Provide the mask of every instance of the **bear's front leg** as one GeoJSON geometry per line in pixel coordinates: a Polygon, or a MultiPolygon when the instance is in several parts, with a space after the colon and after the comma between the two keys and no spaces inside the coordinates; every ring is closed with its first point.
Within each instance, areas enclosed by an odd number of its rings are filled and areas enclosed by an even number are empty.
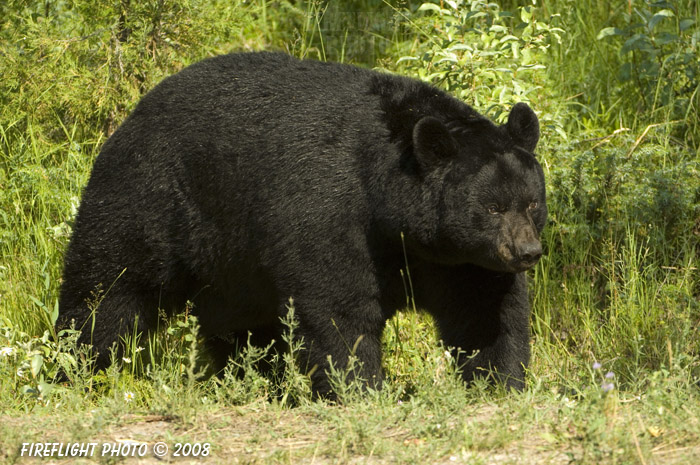
{"type": "Polygon", "coordinates": [[[335,398],[328,375],[331,361],[337,370],[347,370],[350,356],[354,356],[357,363],[348,374],[348,382],[358,377],[369,387],[380,387],[382,382],[381,357],[381,337],[385,322],[378,304],[371,301],[359,306],[357,302],[336,302],[332,303],[301,298],[294,299],[296,313],[299,322],[298,335],[303,338],[303,348],[299,360],[303,370],[310,374],[314,397],[335,398]]]}
{"type": "Polygon", "coordinates": [[[437,273],[432,277],[440,279],[440,286],[433,289],[433,294],[439,297],[429,302],[429,309],[435,317],[442,340],[449,347],[454,348],[454,353],[462,352],[459,360],[464,380],[469,384],[476,376],[493,377],[507,386],[521,391],[524,387],[525,372],[530,358],[530,332],[529,328],[530,310],[527,292],[527,282],[525,274],[496,273],[472,266],[452,267],[447,273],[437,273]]]}

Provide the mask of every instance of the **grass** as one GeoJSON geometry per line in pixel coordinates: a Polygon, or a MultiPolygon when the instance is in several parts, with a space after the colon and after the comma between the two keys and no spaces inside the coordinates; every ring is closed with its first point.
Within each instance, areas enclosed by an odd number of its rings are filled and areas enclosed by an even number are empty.
{"type": "MultiPolygon", "coordinates": [[[[443,11],[417,11],[419,2],[325,2],[188,0],[181,2],[49,2],[34,6],[11,0],[0,5],[0,378],[0,462],[27,463],[19,456],[22,442],[116,442],[128,439],[153,443],[210,443],[209,463],[388,463],[696,463],[700,457],[700,272],[700,171],[697,68],[679,59],[697,51],[698,23],[682,22],[698,15],[697,2],[679,1],[670,6],[648,2],[556,1],[521,11],[515,2],[470,2],[479,15],[436,1],[443,11]],[[140,98],[162,78],[203,57],[232,50],[283,49],[296,55],[375,67],[432,80],[498,120],[515,100],[529,100],[543,121],[543,138],[538,152],[547,177],[550,220],[542,237],[546,255],[531,273],[533,359],[524,393],[507,392],[478,383],[466,390],[458,380],[452,359],[446,358],[429,317],[407,310],[388,323],[383,340],[387,381],[383,391],[364,393],[343,383],[344,372],[334,373],[343,403],[311,401],[306,378],[299,374],[288,354],[279,358],[283,376],[269,378],[253,369],[264,349],[246,347],[221,378],[204,376],[196,320],[187,314],[163,322],[160,336],[154,339],[130,335],[125,356],[94,377],[84,366],[90,352],[75,347],[75,333],[54,334],[62,259],[81,192],[100,147],[140,98]],[[651,45],[622,53],[630,30],[648,38],[651,45]],[[605,27],[616,27],[621,34],[598,38],[605,27]],[[640,92],[653,92],[655,98],[639,99],[640,92]]],[[[95,456],[82,463],[114,463],[121,459],[95,456]]]]}
{"type": "MultiPolygon", "coordinates": [[[[16,460],[22,443],[78,441],[108,443],[127,438],[148,443],[151,448],[156,441],[211,444],[211,463],[231,463],[232,456],[247,463],[297,463],[305,460],[320,463],[347,463],[353,461],[411,463],[422,461],[433,463],[670,463],[693,463],[698,456],[697,396],[690,395],[685,382],[676,372],[661,371],[653,373],[641,396],[615,389],[605,392],[601,386],[605,369],[586,368],[582,377],[572,382],[580,390],[575,393],[560,392],[540,377],[532,376],[526,393],[511,393],[489,390],[482,384],[466,391],[440,362],[440,353],[432,353],[429,362],[420,367],[429,382],[417,384],[415,394],[406,397],[399,383],[389,383],[384,391],[346,398],[342,406],[311,402],[289,409],[263,399],[250,400],[234,408],[213,386],[202,385],[179,392],[175,385],[171,396],[165,388],[156,388],[162,407],[143,401],[144,393],[135,390],[133,400],[128,402],[117,387],[115,395],[101,395],[96,402],[72,396],[73,405],[37,407],[30,415],[5,415],[1,426],[4,451],[9,462],[16,460]]],[[[235,383],[225,380],[229,388],[235,383]]]]}

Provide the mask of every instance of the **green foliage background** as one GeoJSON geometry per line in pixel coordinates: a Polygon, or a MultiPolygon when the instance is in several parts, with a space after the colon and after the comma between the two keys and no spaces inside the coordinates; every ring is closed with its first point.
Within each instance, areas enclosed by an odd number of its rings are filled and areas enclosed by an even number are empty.
{"type": "MultiPolygon", "coordinates": [[[[543,133],[538,153],[547,177],[550,219],[543,237],[546,255],[531,275],[533,346],[532,384],[581,391],[595,360],[615,372],[617,388],[636,394],[665,380],[696,400],[695,386],[700,376],[700,278],[698,258],[700,250],[700,30],[698,1],[682,0],[673,2],[584,0],[530,1],[372,1],[78,0],[36,1],[8,0],[0,6],[0,346],[15,349],[14,355],[0,358],[2,403],[10,409],[33,409],[46,404],[60,368],[69,371],[75,384],[84,383],[98,400],[128,386],[142,394],[146,408],[170,409],[179,393],[203,382],[194,365],[197,320],[183,317],[159,345],[172,355],[168,368],[139,379],[116,364],[111,377],[97,378],[98,390],[83,369],[70,334],[54,335],[62,260],[81,193],[100,147],[143,95],[161,79],[204,57],[239,50],[283,50],[300,57],[352,63],[417,77],[440,86],[500,122],[514,102],[527,101],[541,117],[543,133]],[[190,385],[175,380],[184,374],[190,385]]],[[[387,380],[397,396],[425,392],[441,362],[430,320],[409,311],[390,323],[385,334],[387,380]]],[[[221,402],[244,403],[274,391],[266,380],[247,372],[244,385],[230,372],[214,391],[221,402]]],[[[295,403],[305,396],[304,382],[289,375],[285,379],[295,403]]],[[[250,368],[257,353],[252,348],[237,366],[250,368]]],[[[131,341],[134,364],[143,343],[136,334],[131,341]]],[[[159,352],[157,340],[148,351],[159,352]]]]}

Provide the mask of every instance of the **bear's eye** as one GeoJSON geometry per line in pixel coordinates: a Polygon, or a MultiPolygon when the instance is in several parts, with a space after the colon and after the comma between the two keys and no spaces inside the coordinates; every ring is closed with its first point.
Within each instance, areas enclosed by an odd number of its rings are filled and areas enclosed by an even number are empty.
{"type": "Polygon", "coordinates": [[[537,201],[533,201],[529,204],[528,208],[529,210],[533,210],[538,208],[539,205],[537,201]]]}
{"type": "Polygon", "coordinates": [[[505,210],[504,208],[498,205],[493,204],[488,207],[488,212],[493,215],[499,214],[504,212],[505,210]]]}

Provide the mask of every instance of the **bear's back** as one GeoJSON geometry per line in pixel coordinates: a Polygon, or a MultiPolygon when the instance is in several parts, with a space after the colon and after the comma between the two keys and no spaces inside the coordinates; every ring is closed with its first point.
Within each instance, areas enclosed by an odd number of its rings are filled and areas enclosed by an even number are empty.
{"type": "Polygon", "coordinates": [[[259,124],[271,119],[279,120],[286,117],[308,120],[331,116],[329,112],[341,113],[354,101],[368,93],[369,82],[375,72],[351,66],[307,60],[302,61],[280,53],[260,52],[256,53],[237,53],[210,58],[195,64],[164,80],[143,98],[133,114],[136,118],[146,111],[189,111],[210,117],[243,117],[246,124],[259,124]]]}

